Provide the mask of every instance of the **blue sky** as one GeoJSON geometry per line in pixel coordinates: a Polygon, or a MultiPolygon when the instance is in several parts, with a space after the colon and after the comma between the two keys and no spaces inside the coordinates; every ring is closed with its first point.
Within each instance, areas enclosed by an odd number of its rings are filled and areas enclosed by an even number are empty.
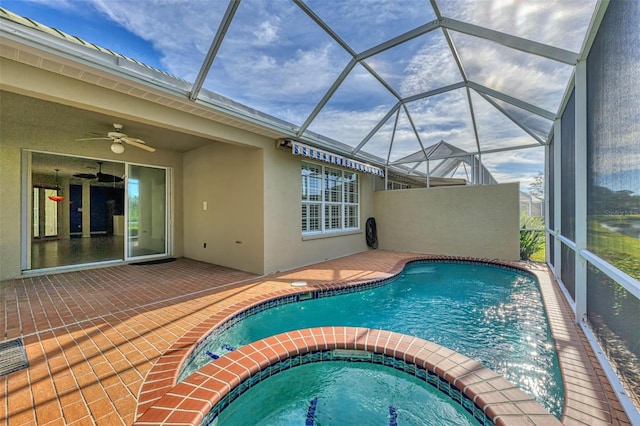
{"type": "MultiPolygon", "coordinates": [[[[350,54],[323,31],[297,6],[289,0],[242,0],[204,84],[204,88],[294,124],[301,126],[351,58],[350,54]]],[[[222,0],[2,0],[2,6],[16,13],[112,50],[189,81],[196,77],[229,2],[222,0]]],[[[450,32],[468,79],[553,112],[557,110],[571,73],[571,67],[462,34],[450,32]]],[[[524,2],[505,0],[448,0],[439,2],[443,15],[574,51],[580,49],[595,0],[524,2]]],[[[307,0],[306,4],[322,19],[357,53],[435,19],[435,14],[427,0],[350,0],[307,0]]],[[[461,81],[462,77],[442,32],[437,30],[367,58],[365,63],[402,97],[409,96],[461,81]]],[[[359,63],[307,128],[355,148],[398,100],[359,63]]],[[[466,90],[460,89],[407,105],[423,145],[427,147],[443,140],[471,152],[477,148],[466,90]]],[[[487,150],[537,142],[477,94],[471,93],[481,147],[487,150]]],[[[483,160],[499,182],[522,180],[524,186],[543,168],[544,150],[536,148],[488,155],[483,160]]],[[[394,115],[362,150],[383,158],[398,159],[421,149],[410,121],[401,111],[390,155],[389,148],[395,122],[394,115]]],[[[539,119],[530,121],[542,134],[551,127],[551,122],[539,119]]]]}

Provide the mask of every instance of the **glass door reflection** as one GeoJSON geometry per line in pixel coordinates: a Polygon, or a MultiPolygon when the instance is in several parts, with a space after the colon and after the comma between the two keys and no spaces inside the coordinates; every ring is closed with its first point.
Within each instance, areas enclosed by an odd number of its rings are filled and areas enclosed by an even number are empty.
{"type": "Polygon", "coordinates": [[[129,165],[127,187],[128,191],[127,220],[127,259],[151,256],[167,255],[167,173],[165,169],[133,165],[129,165]]]}

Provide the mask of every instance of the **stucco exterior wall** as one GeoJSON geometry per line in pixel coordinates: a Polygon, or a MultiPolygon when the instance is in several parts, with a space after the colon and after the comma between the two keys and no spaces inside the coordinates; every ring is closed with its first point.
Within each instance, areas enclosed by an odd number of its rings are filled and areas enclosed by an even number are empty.
{"type": "Polygon", "coordinates": [[[263,273],[263,251],[264,247],[263,232],[264,224],[263,215],[263,171],[262,150],[251,148],[245,148],[222,143],[216,143],[184,154],[183,198],[184,202],[184,255],[190,258],[259,274],[263,273]]]}
{"type": "Polygon", "coordinates": [[[373,213],[372,191],[374,176],[359,172],[360,196],[360,231],[344,234],[331,234],[310,238],[303,238],[301,228],[301,169],[302,157],[292,155],[290,151],[271,148],[265,148],[264,160],[265,164],[265,249],[264,253],[265,273],[288,270],[292,268],[367,250],[364,233],[365,220],[373,213]]]}
{"type": "Polygon", "coordinates": [[[463,256],[508,260],[519,260],[519,183],[504,184],[493,185],[400,190],[375,192],[373,196],[376,221],[380,249],[421,253],[463,256]]]}

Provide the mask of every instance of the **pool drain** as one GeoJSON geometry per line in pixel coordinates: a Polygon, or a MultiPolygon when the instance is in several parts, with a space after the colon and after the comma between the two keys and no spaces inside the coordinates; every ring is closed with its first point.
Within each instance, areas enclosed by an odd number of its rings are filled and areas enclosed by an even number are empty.
{"type": "Polygon", "coordinates": [[[17,338],[9,341],[0,342],[0,376],[6,375],[13,372],[21,370],[28,367],[29,365],[23,343],[21,339],[17,338]]]}

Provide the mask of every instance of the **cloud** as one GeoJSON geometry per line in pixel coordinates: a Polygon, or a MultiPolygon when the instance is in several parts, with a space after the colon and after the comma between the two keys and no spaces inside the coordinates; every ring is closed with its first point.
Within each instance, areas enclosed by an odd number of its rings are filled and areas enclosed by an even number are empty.
{"type": "Polygon", "coordinates": [[[551,112],[557,111],[572,72],[573,67],[547,59],[514,50],[494,43],[469,36],[452,32],[452,38],[459,53],[468,78],[472,81],[535,105],[546,109],[551,112]]]}
{"type": "Polygon", "coordinates": [[[585,33],[598,0],[569,1],[565,0],[531,1],[507,0],[460,0],[455,2],[449,1],[442,1],[438,2],[441,12],[444,16],[466,21],[476,25],[488,27],[492,29],[558,47],[578,52],[584,39],[585,33]]]}
{"type": "Polygon", "coordinates": [[[310,0],[304,2],[344,40],[351,45],[354,50],[359,53],[384,41],[435,19],[435,15],[428,2],[421,0],[405,0],[399,1],[371,0],[330,1],[322,0],[310,0]]]}
{"type": "Polygon", "coordinates": [[[253,32],[256,39],[259,45],[268,45],[273,43],[277,41],[278,39],[279,28],[278,24],[280,20],[276,16],[273,22],[265,21],[259,24],[255,31],[253,32]]]}

